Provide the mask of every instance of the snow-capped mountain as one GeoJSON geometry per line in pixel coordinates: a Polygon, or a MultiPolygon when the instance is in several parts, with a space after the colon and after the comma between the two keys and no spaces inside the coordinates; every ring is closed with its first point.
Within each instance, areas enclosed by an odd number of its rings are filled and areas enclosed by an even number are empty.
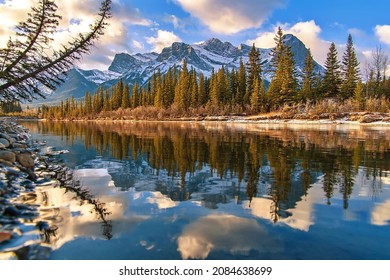
{"type": "MultiPolygon", "coordinates": [[[[132,55],[125,53],[116,54],[107,71],[74,69],[70,70],[65,83],[60,86],[55,92],[48,96],[46,102],[57,102],[73,95],[76,99],[84,97],[86,91],[93,92],[101,86],[106,88],[115,84],[121,79],[131,86],[136,82],[143,86],[153,74],[159,70],[162,73],[166,73],[169,69],[175,65],[180,67],[184,58],[187,61],[188,69],[194,68],[198,73],[202,71],[205,76],[209,76],[214,68],[215,72],[223,66],[229,68],[238,68],[241,58],[245,64],[248,60],[248,55],[252,47],[241,43],[237,48],[228,42],[223,42],[215,38],[213,38],[201,43],[192,45],[180,42],[175,42],[171,46],[164,48],[160,54],[154,52],[150,53],[138,54],[132,55]]],[[[304,44],[296,37],[290,34],[284,36],[284,43],[291,47],[296,62],[298,73],[303,69],[305,59],[308,51],[304,44]]],[[[265,75],[265,79],[269,79],[270,55],[271,49],[259,49],[261,54],[262,67],[265,75]]],[[[323,67],[315,62],[315,70],[323,73],[323,67]]]]}

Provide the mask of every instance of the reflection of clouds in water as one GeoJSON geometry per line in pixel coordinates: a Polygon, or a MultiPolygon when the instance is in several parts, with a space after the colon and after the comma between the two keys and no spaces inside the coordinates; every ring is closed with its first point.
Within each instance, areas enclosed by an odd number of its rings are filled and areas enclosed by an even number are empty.
{"type": "Polygon", "coordinates": [[[154,192],[145,191],[141,192],[131,192],[130,197],[131,201],[132,199],[133,205],[148,205],[148,209],[150,209],[150,206],[154,206],[161,210],[162,209],[166,209],[176,207],[179,203],[174,201],[160,192],[154,192]]]}
{"type": "MultiPolygon", "coordinates": [[[[308,194],[301,197],[301,200],[296,203],[295,207],[287,210],[291,216],[285,217],[279,217],[278,222],[286,224],[292,228],[304,231],[309,231],[310,226],[314,224],[314,220],[313,205],[314,205],[323,201],[323,195],[322,184],[316,183],[308,190],[308,194]]],[[[251,214],[257,217],[273,221],[273,213],[272,209],[274,208],[272,199],[266,198],[256,197],[258,198],[253,198],[251,202],[247,201],[243,202],[243,207],[250,210],[251,214]]]]}
{"type": "Polygon", "coordinates": [[[172,208],[176,206],[179,203],[175,202],[169,198],[168,198],[161,193],[159,192],[150,192],[151,196],[147,198],[147,202],[151,204],[155,204],[157,205],[159,209],[163,209],[172,208]]]}
{"type": "Polygon", "coordinates": [[[375,225],[383,226],[384,225],[388,225],[390,220],[390,200],[388,200],[376,206],[373,210],[371,216],[371,223],[375,225]]]}
{"type": "Polygon", "coordinates": [[[265,229],[254,220],[238,217],[231,215],[210,215],[201,218],[185,227],[182,234],[178,239],[178,250],[184,259],[205,259],[212,250],[218,250],[234,254],[240,254],[244,255],[249,254],[251,250],[262,252],[277,252],[282,250],[282,247],[278,241],[269,236],[265,229]]]}
{"type": "MultiPolygon", "coordinates": [[[[84,236],[96,239],[103,239],[101,222],[97,217],[92,205],[87,203],[82,203],[79,199],[75,199],[75,193],[69,192],[62,188],[54,188],[49,185],[40,189],[43,195],[39,197],[39,204],[48,206],[40,208],[42,218],[54,222],[59,228],[56,234],[56,242],[52,244],[52,248],[56,249],[73,240],[77,237],[84,236]]],[[[112,222],[113,228],[113,233],[131,229],[135,225],[141,221],[146,219],[147,217],[133,215],[126,213],[129,203],[129,198],[122,193],[116,192],[112,187],[114,186],[111,177],[106,169],[82,169],[74,171],[74,178],[80,181],[81,186],[85,189],[89,190],[94,197],[100,201],[105,203],[105,206],[110,213],[106,218],[112,222]]]]}

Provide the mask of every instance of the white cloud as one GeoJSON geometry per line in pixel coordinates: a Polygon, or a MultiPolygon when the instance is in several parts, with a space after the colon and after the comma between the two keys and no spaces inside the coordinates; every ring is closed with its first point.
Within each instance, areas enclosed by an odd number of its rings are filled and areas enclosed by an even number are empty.
{"type": "Polygon", "coordinates": [[[379,39],[382,42],[390,45],[390,25],[378,25],[375,27],[375,31],[376,35],[379,39]]]}
{"type": "MultiPolygon", "coordinates": [[[[318,63],[323,64],[326,59],[326,55],[329,49],[330,44],[331,43],[327,41],[320,38],[321,28],[316,24],[314,20],[310,20],[312,21],[299,22],[293,25],[287,24],[279,24],[283,30],[284,34],[292,34],[299,38],[305,45],[306,47],[311,49],[312,54],[314,58],[318,63]]],[[[255,43],[256,47],[265,48],[271,48],[275,46],[274,38],[278,27],[276,25],[273,31],[259,33],[257,38],[248,41],[249,44],[255,43]]]]}
{"type": "Polygon", "coordinates": [[[231,215],[209,215],[202,217],[186,226],[181,234],[178,238],[178,249],[183,259],[206,259],[210,253],[214,251],[223,251],[231,254],[248,255],[251,251],[255,251],[265,253],[274,253],[282,251],[283,247],[280,240],[269,234],[263,226],[259,224],[256,220],[243,218],[231,215]]]}
{"type": "Polygon", "coordinates": [[[143,51],[144,49],[144,47],[142,43],[136,40],[133,40],[132,42],[132,46],[138,51],[143,51]]]}
{"type": "Polygon", "coordinates": [[[212,31],[223,34],[233,34],[249,28],[256,28],[261,26],[263,22],[267,19],[274,9],[281,7],[285,4],[286,0],[263,1],[255,0],[195,0],[176,0],[182,7],[185,10],[198,19],[204,24],[208,26],[212,31]]]}
{"type": "Polygon", "coordinates": [[[149,37],[147,38],[147,42],[153,46],[153,51],[156,52],[161,52],[161,50],[165,47],[169,46],[174,42],[181,42],[182,40],[176,35],[172,32],[164,30],[158,30],[156,37],[149,37]]]}
{"type": "Polygon", "coordinates": [[[350,28],[349,30],[348,28],[348,33],[352,35],[352,36],[361,37],[365,36],[366,35],[364,31],[360,29],[356,28],[350,28]]]}
{"type": "MultiPolygon", "coordinates": [[[[126,4],[122,4],[118,1],[113,1],[112,8],[113,17],[109,21],[109,25],[105,31],[105,34],[99,40],[91,51],[90,55],[84,57],[80,65],[85,68],[95,67],[100,68],[107,68],[107,63],[109,63],[115,52],[125,51],[129,49],[129,45],[132,41],[129,37],[127,25],[141,25],[148,26],[152,23],[140,15],[139,11],[126,4]]],[[[92,0],[69,0],[65,1],[57,1],[58,8],[58,12],[62,17],[59,27],[59,31],[54,36],[53,48],[57,49],[62,45],[66,45],[70,40],[71,36],[74,36],[79,33],[88,32],[90,24],[94,23],[100,6],[100,1],[92,0]]],[[[0,47],[4,47],[9,37],[14,36],[14,28],[18,23],[27,19],[27,14],[37,2],[36,0],[6,0],[4,4],[0,4],[0,20],[2,24],[0,28],[0,47]]]]}

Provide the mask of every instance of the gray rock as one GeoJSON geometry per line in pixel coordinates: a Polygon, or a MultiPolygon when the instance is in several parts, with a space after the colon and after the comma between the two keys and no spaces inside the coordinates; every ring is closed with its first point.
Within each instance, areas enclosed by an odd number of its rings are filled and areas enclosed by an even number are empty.
{"type": "Polygon", "coordinates": [[[5,133],[1,133],[0,131],[0,137],[8,140],[9,141],[11,137],[7,134],[5,133]]]}
{"type": "Polygon", "coordinates": [[[16,158],[15,154],[12,152],[7,150],[3,150],[1,151],[0,152],[0,159],[11,163],[15,162],[16,158]]]}
{"type": "Polygon", "coordinates": [[[10,142],[6,139],[4,138],[0,138],[0,143],[4,145],[5,148],[8,148],[10,146],[10,142]]]}
{"type": "Polygon", "coordinates": [[[27,148],[27,145],[23,143],[16,142],[12,144],[13,148],[18,149],[23,149],[27,148]]]}
{"type": "Polygon", "coordinates": [[[10,144],[11,145],[16,142],[16,139],[12,137],[11,136],[8,140],[10,144]]]}
{"type": "Polygon", "coordinates": [[[35,166],[35,163],[33,158],[31,154],[29,153],[21,153],[16,155],[16,159],[22,166],[26,168],[31,169],[35,166]]]}

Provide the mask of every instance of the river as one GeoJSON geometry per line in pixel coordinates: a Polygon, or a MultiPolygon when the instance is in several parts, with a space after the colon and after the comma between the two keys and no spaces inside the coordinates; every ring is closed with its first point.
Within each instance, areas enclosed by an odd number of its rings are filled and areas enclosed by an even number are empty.
{"type": "Polygon", "coordinates": [[[58,229],[47,241],[52,250],[50,259],[112,259],[116,260],[191,259],[285,259],[290,260],[333,259],[390,259],[390,149],[390,128],[332,124],[302,125],[208,122],[30,122],[20,122],[30,130],[34,138],[46,141],[47,146],[70,151],[59,155],[64,164],[74,169],[74,177],[93,199],[87,201],[84,195],[59,188],[41,188],[37,197],[42,217],[55,224],[58,229]]]}

